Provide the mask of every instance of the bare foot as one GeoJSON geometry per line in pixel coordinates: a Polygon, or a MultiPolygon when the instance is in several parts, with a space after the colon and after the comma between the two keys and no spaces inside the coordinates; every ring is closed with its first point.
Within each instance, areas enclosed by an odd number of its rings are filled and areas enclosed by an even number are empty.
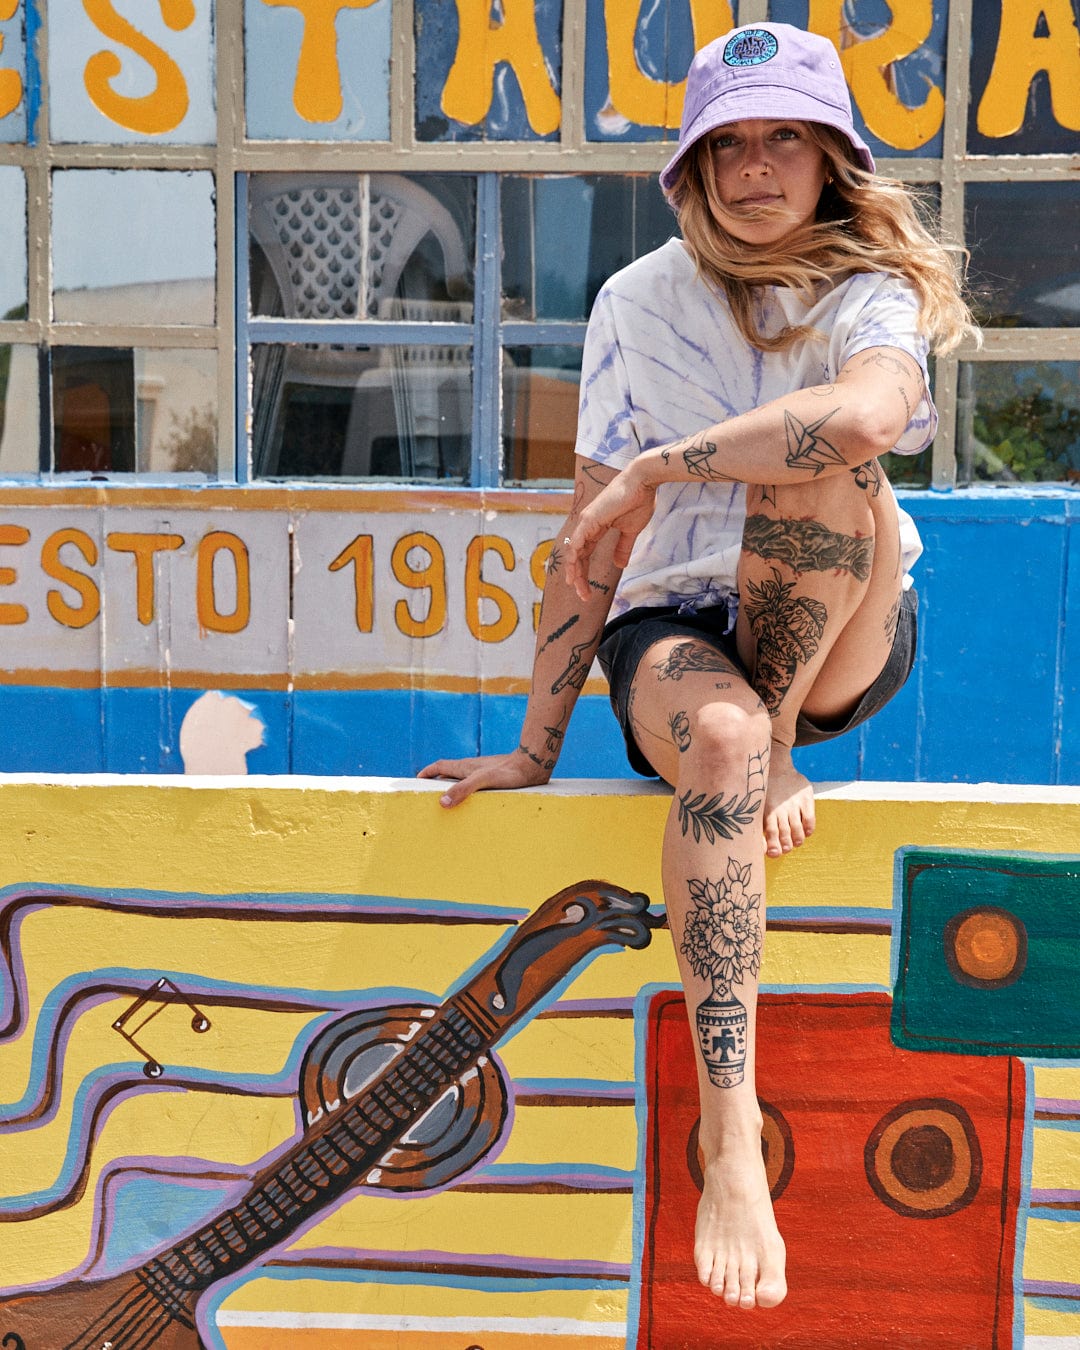
{"type": "Polygon", "coordinates": [[[773,742],[771,749],[763,823],[765,850],[768,857],[778,857],[803,844],[815,829],[815,811],[813,790],[809,782],[793,765],[790,750],[773,742]]]}
{"type": "Polygon", "coordinates": [[[755,1141],[747,1149],[727,1149],[704,1169],[704,1189],[698,1208],[695,1233],[695,1263],[699,1280],[729,1306],[745,1309],[775,1307],[786,1297],[785,1245],[775,1223],[760,1143],[755,1141]]]}

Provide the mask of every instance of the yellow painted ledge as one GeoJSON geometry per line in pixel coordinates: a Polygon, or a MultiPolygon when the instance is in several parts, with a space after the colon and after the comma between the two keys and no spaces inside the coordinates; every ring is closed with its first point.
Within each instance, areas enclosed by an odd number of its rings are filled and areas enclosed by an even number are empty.
{"type": "MultiPolygon", "coordinates": [[[[238,891],[309,892],[424,898],[528,909],[570,881],[595,876],[660,897],[660,836],[672,794],[660,785],[630,780],[561,780],[540,788],[478,794],[453,812],[439,806],[440,784],[408,779],[263,777],[220,778],[18,775],[0,779],[0,883],[135,888],[221,894],[238,891]]],[[[1080,853],[1080,790],[1003,785],[883,784],[821,785],[816,835],[799,853],[770,866],[770,905],[891,907],[893,878],[890,860],[902,845],[1080,853]]]]}

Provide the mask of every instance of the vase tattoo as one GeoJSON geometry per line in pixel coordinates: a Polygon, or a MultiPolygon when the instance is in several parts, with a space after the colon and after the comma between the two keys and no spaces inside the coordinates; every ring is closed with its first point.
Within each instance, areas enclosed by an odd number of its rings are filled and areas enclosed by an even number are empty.
{"type": "Polygon", "coordinates": [[[732,988],[759,971],[761,955],[760,894],[749,894],[752,867],[729,857],[725,875],[716,881],[691,879],[688,884],[694,907],[686,921],[681,948],[695,974],[711,983],[711,994],[697,1007],[696,1022],[698,1041],[711,1081],[719,1087],[734,1087],[744,1080],[747,1038],[747,1010],[735,996],[732,988]]]}

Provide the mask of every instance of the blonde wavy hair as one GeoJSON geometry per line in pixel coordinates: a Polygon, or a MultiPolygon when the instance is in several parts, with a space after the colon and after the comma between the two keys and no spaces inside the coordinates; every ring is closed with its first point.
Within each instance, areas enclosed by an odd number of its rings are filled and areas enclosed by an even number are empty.
{"type": "Polygon", "coordinates": [[[911,190],[898,181],[877,176],[858,167],[846,136],[826,125],[806,122],[808,136],[825,154],[827,172],[815,219],[793,230],[777,243],[764,246],[747,245],[728,232],[721,222],[729,213],[720,200],[712,167],[709,136],[702,136],[686,154],[668,198],[700,275],[726,297],[737,325],[750,344],[764,351],[781,351],[804,337],[822,336],[807,326],[788,326],[770,338],[760,333],[755,320],[755,288],[767,284],[787,286],[810,299],[823,286],[833,286],[854,272],[884,272],[907,280],[916,292],[920,309],[920,329],[938,355],[954,349],[966,336],[980,337],[963,294],[961,277],[964,254],[937,241],[919,219],[911,190]]]}

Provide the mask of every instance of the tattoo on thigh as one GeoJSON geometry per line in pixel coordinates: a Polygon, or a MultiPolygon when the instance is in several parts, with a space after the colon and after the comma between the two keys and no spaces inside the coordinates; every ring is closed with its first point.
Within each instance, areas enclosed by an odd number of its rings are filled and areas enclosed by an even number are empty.
{"type": "Polygon", "coordinates": [[[847,571],[860,581],[869,580],[874,551],[874,540],[834,532],[816,520],[775,519],[757,513],[746,519],[743,535],[743,545],[746,550],[770,561],[785,563],[796,572],[815,571],[847,571]]]}
{"type": "Polygon", "coordinates": [[[734,663],[713,647],[699,640],[690,640],[678,643],[663,660],[654,664],[653,668],[658,672],[658,680],[672,679],[678,682],[685,673],[702,672],[729,673],[737,674],[738,670],[734,663]]]}
{"type": "Polygon", "coordinates": [[[696,793],[691,789],[679,797],[678,816],[684,838],[692,830],[694,842],[699,843],[703,835],[710,845],[718,838],[731,839],[745,827],[751,826],[764,801],[765,783],[765,768],[768,752],[768,747],[748,759],[746,792],[741,795],[735,793],[726,799],[723,793],[708,797],[706,793],[696,793]]]}
{"type": "Polygon", "coordinates": [[[691,747],[692,739],[689,719],[685,710],[679,710],[671,713],[669,720],[669,726],[672,740],[679,752],[683,753],[691,747]]]}
{"type": "Polygon", "coordinates": [[[780,572],[774,567],[772,580],[766,579],[759,584],[748,582],[745,604],[746,618],[757,644],[754,685],[771,716],[776,716],[800,664],[806,664],[817,652],[828,618],[828,611],[824,603],[814,597],[793,595],[795,583],[783,581],[780,572]]]}
{"type": "Polygon", "coordinates": [[[884,633],[886,642],[890,647],[894,640],[898,626],[901,606],[901,596],[898,595],[884,622],[884,633]]]}
{"type": "Polygon", "coordinates": [[[787,444],[786,463],[790,468],[811,469],[815,478],[828,464],[844,464],[844,457],[839,450],[819,433],[824,424],[839,410],[835,408],[811,423],[805,423],[786,410],[784,415],[787,444]]]}
{"type": "Polygon", "coordinates": [[[871,497],[875,498],[879,495],[883,484],[884,478],[879,462],[874,458],[862,464],[854,467],[850,470],[855,479],[857,486],[864,490],[869,490],[871,497]]]}

